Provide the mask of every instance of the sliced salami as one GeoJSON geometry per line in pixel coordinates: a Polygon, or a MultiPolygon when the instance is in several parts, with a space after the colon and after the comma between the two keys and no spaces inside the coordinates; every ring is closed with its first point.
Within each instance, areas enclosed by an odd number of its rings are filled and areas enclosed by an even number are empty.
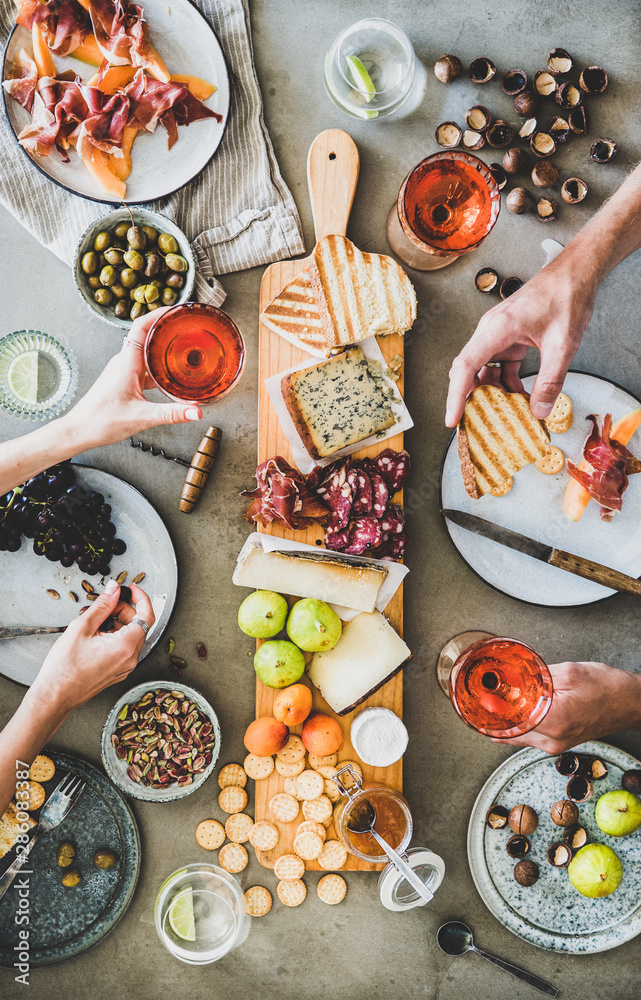
{"type": "Polygon", "coordinates": [[[370,476],[362,467],[360,463],[355,463],[353,469],[356,474],[356,486],[352,508],[353,517],[371,513],[373,505],[373,488],[370,476]]]}
{"type": "Polygon", "coordinates": [[[371,513],[377,519],[382,518],[386,510],[389,498],[389,492],[383,476],[375,470],[370,475],[373,491],[373,500],[371,513]]]}
{"type": "MultiPolygon", "coordinates": [[[[328,481],[324,485],[327,491],[321,494],[321,489],[317,489],[317,493],[329,508],[331,512],[330,522],[333,530],[338,530],[349,523],[353,499],[353,486],[345,467],[343,466],[332,473],[328,481]]],[[[353,481],[355,485],[356,476],[354,473],[353,481]]]]}
{"type": "Polygon", "coordinates": [[[375,461],[376,468],[384,478],[390,494],[393,495],[402,488],[410,472],[410,457],[407,451],[396,452],[392,449],[386,449],[378,455],[375,461]]]}
{"type": "Polygon", "coordinates": [[[344,551],[349,546],[351,530],[351,525],[335,531],[326,530],[325,539],[325,544],[326,548],[337,551],[344,551]]]}
{"type": "Polygon", "coordinates": [[[403,557],[409,538],[405,532],[400,532],[402,533],[391,536],[378,547],[372,554],[379,559],[394,561],[398,561],[403,557]]]}
{"type": "Polygon", "coordinates": [[[350,524],[350,538],[348,546],[343,550],[346,554],[361,555],[366,549],[374,547],[380,544],[382,537],[380,522],[370,515],[366,515],[357,518],[350,524]]]}
{"type": "Polygon", "coordinates": [[[398,504],[389,504],[380,522],[384,541],[393,536],[398,535],[404,532],[405,524],[403,510],[398,504]]]}

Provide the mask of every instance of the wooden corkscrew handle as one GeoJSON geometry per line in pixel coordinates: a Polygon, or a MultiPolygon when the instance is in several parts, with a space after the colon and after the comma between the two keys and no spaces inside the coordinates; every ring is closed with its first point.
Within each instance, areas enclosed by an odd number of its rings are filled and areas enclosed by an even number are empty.
{"type": "Polygon", "coordinates": [[[201,440],[193,457],[183,486],[179,508],[182,512],[191,513],[198,502],[201,496],[215,462],[217,456],[222,435],[222,430],[216,427],[210,426],[201,440]]]}

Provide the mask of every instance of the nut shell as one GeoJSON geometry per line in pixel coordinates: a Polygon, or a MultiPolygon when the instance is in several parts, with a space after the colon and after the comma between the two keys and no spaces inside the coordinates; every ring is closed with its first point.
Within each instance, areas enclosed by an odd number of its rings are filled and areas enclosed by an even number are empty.
{"type": "Polygon", "coordinates": [[[536,207],[537,217],[544,222],[550,222],[555,220],[558,212],[558,205],[555,199],[548,197],[543,197],[537,202],[536,207]]]}
{"type": "Polygon", "coordinates": [[[533,85],[534,89],[539,95],[544,97],[554,95],[557,88],[558,82],[554,75],[547,70],[541,70],[536,73],[533,79],[533,85]]]}
{"type": "Polygon", "coordinates": [[[567,867],[572,859],[572,851],[568,845],[559,841],[551,844],[547,852],[547,860],[553,867],[560,868],[567,867]]]}
{"type": "Polygon", "coordinates": [[[506,173],[501,164],[493,163],[488,166],[500,191],[506,186],[508,178],[506,173]]]}
{"type": "Polygon", "coordinates": [[[523,140],[529,142],[531,136],[537,129],[538,125],[538,121],[536,117],[530,117],[523,122],[518,131],[519,137],[523,140]]]}
{"type": "Polygon", "coordinates": [[[579,818],[579,811],[577,806],[574,802],[567,800],[559,800],[552,805],[550,812],[551,818],[556,825],[562,827],[569,827],[577,823],[579,818]]]}
{"type": "Polygon", "coordinates": [[[523,92],[527,86],[527,75],[522,69],[514,69],[507,72],[504,76],[502,82],[502,90],[509,96],[515,96],[523,92]]]}
{"type": "Polygon", "coordinates": [[[573,852],[579,849],[586,844],[589,838],[586,829],[577,823],[565,828],[563,835],[563,841],[573,852]]]}
{"type": "Polygon", "coordinates": [[[481,148],[485,145],[485,136],[480,132],[471,129],[467,129],[463,132],[462,139],[462,144],[465,149],[477,150],[481,148]]]}
{"type": "Polygon", "coordinates": [[[539,868],[537,864],[529,859],[518,861],[514,869],[514,877],[518,884],[522,886],[528,887],[536,883],[540,874],[539,868]]]}
{"type": "Polygon", "coordinates": [[[491,806],[486,815],[486,825],[493,829],[502,829],[507,825],[509,812],[506,807],[494,804],[496,805],[491,806]]]}
{"type": "Polygon", "coordinates": [[[537,157],[544,158],[552,155],[556,150],[556,142],[554,138],[550,133],[542,131],[537,131],[532,134],[530,141],[530,146],[533,152],[537,157]]]}
{"type": "Polygon", "coordinates": [[[529,158],[527,152],[521,148],[510,148],[505,153],[503,157],[503,167],[506,172],[513,175],[523,172],[528,168],[529,162],[529,158]]]}
{"type": "Polygon", "coordinates": [[[513,858],[522,858],[531,850],[531,844],[529,840],[526,836],[514,834],[508,841],[506,845],[506,850],[509,856],[513,858]]]}
{"type": "Polygon", "coordinates": [[[570,72],[573,66],[573,60],[569,53],[563,48],[557,47],[550,52],[547,57],[546,64],[548,72],[554,76],[563,76],[570,72]]]}
{"type": "Polygon", "coordinates": [[[474,105],[465,112],[465,120],[468,128],[478,132],[483,132],[488,128],[492,121],[492,117],[491,113],[487,107],[482,105],[474,105]]]}
{"type": "Polygon", "coordinates": [[[438,59],[434,66],[434,73],[438,80],[443,83],[450,83],[459,77],[462,71],[462,64],[460,60],[457,56],[450,54],[445,54],[438,59]]]}
{"type": "Polygon", "coordinates": [[[519,278],[515,276],[506,277],[501,283],[499,289],[500,297],[504,300],[519,290],[523,286],[523,281],[519,278]]]}
{"type": "Polygon", "coordinates": [[[602,67],[596,66],[592,66],[583,70],[580,75],[579,84],[581,90],[588,94],[592,95],[601,93],[608,87],[608,75],[602,67]]]}
{"type": "Polygon", "coordinates": [[[489,145],[495,148],[503,148],[508,146],[512,140],[513,134],[512,127],[505,121],[498,119],[487,129],[486,135],[489,145]]]}
{"type": "Polygon", "coordinates": [[[583,95],[580,89],[572,82],[566,81],[559,86],[555,93],[555,100],[558,105],[564,109],[568,109],[576,107],[582,103],[583,95]]]}
{"type": "Polygon", "coordinates": [[[582,774],[575,774],[569,780],[566,787],[566,796],[574,802],[581,803],[589,800],[593,794],[593,786],[591,781],[582,774]]]}
{"type": "Polygon", "coordinates": [[[530,88],[526,88],[515,97],[514,104],[516,113],[520,116],[526,118],[535,115],[539,106],[539,98],[530,88]]]}
{"type": "Polygon", "coordinates": [[[623,773],[621,781],[622,787],[626,790],[637,795],[641,794],[641,770],[635,769],[630,769],[623,773]]]}
{"type": "Polygon", "coordinates": [[[588,186],[583,180],[577,177],[570,177],[564,182],[561,189],[561,195],[564,201],[569,204],[578,204],[584,200],[588,193],[588,186]]]}
{"type": "Polygon", "coordinates": [[[529,211],[532,205],[532,200],[528,191],[522,187],[515,187],[507,194],[506,202],[508,209],[514,214],[523,214],[529,211]]]}
{"type": "Polygon", "coordinates": [[[549,127],[549,132],[558,144],[558,142],[564,143],[568,138],[570,134],[569,117],[567,119],[560,116],[555,116],[549,127]]]}
{"type": "Polygon", "coordinates": [[[569,110],[568,117],[568,122],[570,130],[575,134],[582,135],[587,134],[589,125],[587,112],[584,104],[569,110]]]}
{"type": "MultiPolygon", "coordinates": [[[[479,270],[475,276],[475,285],[478,291],[484,294],[489,294],[498,287],[499,277],[498,273],[494,268],[486,267],[479,270]]],[[[507,824],[508,818],[508,812],[506,808],[498,806],[490,809],[486,818],[487,824],[493,828],[502,828],[507,824]],[[490,822],[490,814],[495,811],[500,810],[500,814],[504,821],[499,824],[494,824],[490,822]]]]}
{"type": "Polygon", "coordinates": [[[469,70],[469,75],[473,82],[477,84],[483,84],[488,82],[493,78],[496,73],[496,66],[488,57],[478,57],[470,63],[469,70]]]}
{"type": "Polygon", "coordinates": [[[556,183],[559,177],[559,171],[555,164],[547,159],[536,161],[531,172],[531,178],[536,187],[543,188],[549,187],[556,183]]]}
{"type": "Polygon", "coordinates": [[[615,141],[608,138],[599,138],[592,143],[589,151],[589,155],[592,160],[601,164],[611,161],[617,153],[617,145],[615,141]]]}
{"type": "Polygon", "coordinates": [[[517,834],[530,835],[535,832],[539,822],[537,813],[533,808],[525,804],[519,804],[511,809],[508,819],[509,827],[517,834]]]}
{"type": "Polygon", "coordinates": [[[555,766],[558,772],[564,776],[569,777],[577,772],[580,766],[580,760],[578,755],[569,751],[561,754],[555,759],[555,766]]]}
{"type": "Polygon", "coordinates": [[[441,146],[447,148],[455,148],[460,144],[463,132],[459,125],[453,121],[446,121],[439,124],[435,130],[435,138],[437,143],[441,146]]]}

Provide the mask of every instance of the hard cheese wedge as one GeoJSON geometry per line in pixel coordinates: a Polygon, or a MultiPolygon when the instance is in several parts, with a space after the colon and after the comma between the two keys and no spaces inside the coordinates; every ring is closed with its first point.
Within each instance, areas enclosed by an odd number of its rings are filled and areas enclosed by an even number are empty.
{"type": "Polygon", "coordinates": [[[277,552],[265,552],[261,546],[250,546],[246,545],[240,553],[232,581],[237,585],[268,590],[300,597],[308,597],[360,611],[373,611],[381,587],[387,576],[387,570],[374,566],[352,563],[335,557],[307,554],[288,554],[277,552]]]}
{"type": "Polygon", "coordinates": [[[353,710],[393,676],[411,656],[409,648],[379,611],[371,613],[362,613],[344,624],[342,635],[335,647],[327,652],[315,653],[308,669],[308,676],[337,715],[342,716],[353,710]]]}

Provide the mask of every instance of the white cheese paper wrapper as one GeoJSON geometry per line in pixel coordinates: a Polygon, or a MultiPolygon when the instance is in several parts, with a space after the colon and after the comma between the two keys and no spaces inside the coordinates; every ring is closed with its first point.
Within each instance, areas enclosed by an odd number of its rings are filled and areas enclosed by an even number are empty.
{"type": "Polygon", "coordinates": [[[281,381],[284,376],[311,366],[309,359],[265,380],[265,385],[276,412],[283,431],[292,448],[292,455],[294,463],[302,474],[309,474],[316,464],[327,465],[339,458],[349,455],[369,445],[380,442],[412,427],[413,421],[395,382],[385,374],[388,365],[375,337],[371,337],[358,344],[367,358],[381,363],[384,381],[392,391],[391,407],[397,419],[394,425],[381,435],[373,435],[346,448],[335,452],[327,458],[317,461],[310,455],[299,435],[285,403],[281,389],[281,381]]]}
{"type": "MultiPolygon", "coordinates": [[[[387,570],[388,574],[379,592],[376,608],[381,614],[389,603],[409,570],[408,566],[395,562],[355,556],[345,556],[343,553],[281,537],[254,532],[247,538],[236,562],[241,563],[244,559],[249,548],[256,546],[262,546],[265,552],[279,551],[298,552],[309,552],[344,560],[358,564],[376,565],[387,570]]],[[[342,621],[347,621],[357,616],[360,611],[337,605],[330,605],[342,621]]]]}

